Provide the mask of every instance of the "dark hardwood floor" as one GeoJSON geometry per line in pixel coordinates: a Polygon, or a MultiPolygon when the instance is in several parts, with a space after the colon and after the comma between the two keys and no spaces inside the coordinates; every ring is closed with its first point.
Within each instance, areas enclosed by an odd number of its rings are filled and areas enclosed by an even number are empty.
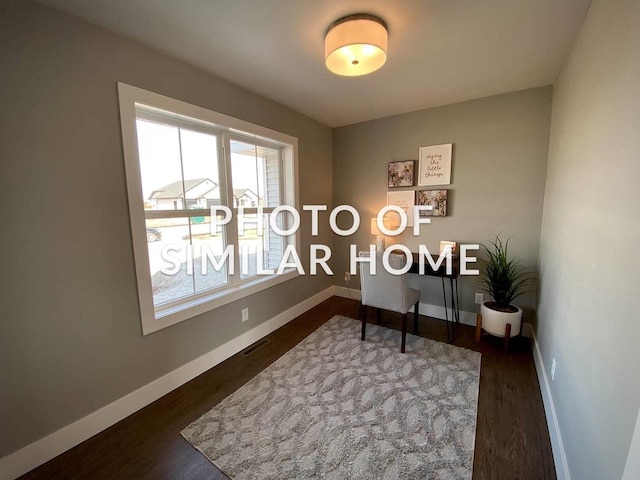
{"type": "MultiPolygon", "coordinates": [[[[180,431],[284,354],[322,324],[337,314],[358,318],[359,302],[338,297],[332,297],[266,337],[270,341],[248,355],[238,354],[106,430],[52,460],[22,477],[27,479],[226,479],[211,463],[180,436],[180,431]]],[[[529,341],[523,338],[512,341],[510,353],[503,352],[499,339],[485,338],[479,343],[474,343],[474,328],[462,325],[457,330],[455,345],[482,352],[482,357],[473,480],[526,479],[539,480],[556,478],[549,436],[529,341]]],[[[446,343],[446,329],[443,321],[421,316],[419,334],[446,343]]],[[[399,329],[401,316],[384,311],[381,324],[399,329]]],[[[375,312],[369,308],[369,322],[375,322],[375,312]]]]}

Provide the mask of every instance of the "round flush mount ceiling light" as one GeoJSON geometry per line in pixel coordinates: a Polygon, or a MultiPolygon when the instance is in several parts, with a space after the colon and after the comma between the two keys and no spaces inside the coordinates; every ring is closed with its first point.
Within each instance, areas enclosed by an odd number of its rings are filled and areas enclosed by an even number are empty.
{"type": "Polygon", "coordinates": [[[380,18],[366,14],[354,14],[339,19],[330,26],[325,37],[325,59],[327,68],[335,74],[345,76],[356,76],[363,75],[373,72],[383,66],[387,57],[387,44],[388,36],[386,24],[380,18]]]}

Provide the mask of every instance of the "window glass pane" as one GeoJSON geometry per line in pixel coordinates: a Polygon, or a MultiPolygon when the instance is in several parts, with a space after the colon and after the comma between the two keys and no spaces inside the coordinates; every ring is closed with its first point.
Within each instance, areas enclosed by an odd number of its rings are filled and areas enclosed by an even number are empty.
{"type": "Polygon", "coordinates": [[[260,262],[265,269],[264,254],[264,232],[260,234],[258,228],[257,221],[259,217],[256,215],[238,215],[239,226],[238,235],[239,236],[238,245],[240,260],[240,276],[242,279],[257,275],[258,259],[260,255],[260,262]],[[240,234],[240,222],[245,222],[244,227],[244,231],[240,234]]]}
{"type": "MultiPolygon", "coordinates": [[[[285,238],[277,234],[269,227],[265,231],[264,246],[265,244],[265,264],[267,268],[276,270],[280,264],[285,247],[285,238]]],[[[268,215],[265,215],[265,225],[268,225],[268,215]]]]}
{"type": "Polygon", "coordinates": [[[218,168],[218,155],[217,136],[181,128],[180,134],[182,153],[182,162],[186,194],[186,208],[208,208],[213,205],[220,205],[220,192],[218,168]]]}
{"type": "Polygon", "coordinates": [[[259,231],[257,224],[258,215],[247,215],[238,216],[238,220],[246,222],[244,227],[244,231],[241,235],[239,229],[239,237],[240,277],[243,279],[257,275],[258,266],[263,270],[270,269],[276,270],[280,263],[284,248],[284,238],[272,231],[269,225],[269,214],[263,214],[262,218],[263,223],[262,232],[259,231]]]}
{"type": "Polygon", "coordinates": [[[146,227],[147,243],[154,305],[157,306],[194,294],[194,286],[193,275],[189,275],[190,267],[188,267],[190,260],[187,249],[190,247],[189,218],[171,218],[169,219],[146,219],[146,227]]]}
{"type": "Polygon", "coordinates": [[[183,200],[184,194],[182,180],[182,171],[180,153],[179,129],[172,126],[137,119],[137,134],[143,197],[145,210],[175,210],[184,208],[183,200]]]}
{"type": "Polygon", "coordinates": [[[255,207],[260,205],[272,207],[280,205],[280,190],[279,167],[280,150],[272,148],[267,148],[249,143],[231,139],[230,143],[231,151],[232,186],[234,207],[242,206],[246,208],[255,207]]]}
{"type": "Polygon", "coordinates": [[[228,283],[228,265],[233,259],[232,254],[224,260],[223,255],[225,249],[225,243],[224,239],[226,233],[224,227],[219,228],[219,232],[213,231],[211,227],[211,216],[203,217],[191,217],[191,230],[193,250],[194,276],[194,286],[197,293],[219,287],[228,283]]]}
{"type": "Polygon", "coordinates": [[[270,207],[274,207],[281,204],[281,187],[280,170],[281,150],[272,148],[258,147],[257,152],[258,161],[263,165],[265,179],[264,196],[264,205],[270,207]]]}

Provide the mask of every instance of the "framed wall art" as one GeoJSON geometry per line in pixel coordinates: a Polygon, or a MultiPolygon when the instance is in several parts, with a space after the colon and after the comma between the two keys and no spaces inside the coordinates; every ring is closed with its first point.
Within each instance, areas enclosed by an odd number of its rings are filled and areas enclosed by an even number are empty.
{"type": "Polygon", "coordinates": [[[405,187],[410,187],[414,185],[415,177],[415,160],[408,160],[406,161],[402,161],[390,162],[388,165],[388,188],[405,187]]]}
{"type": "Polygon", "coordinates": [[[419,164],[418,186],[442,185],[446,185],[450,184],[451,174],[451,166],[452,144],[439,145],[423,147],[419,149],[419,164]]]}
{"type": "MultiPolygon", "coordinates": [[[[411,190],[409,191],[393,191],[387,192],[387,205],[396,205],[403,209],[407,215],[407,227],[413,227],[413,208],[415,200],[415,192],[411,190]]],[[[396,212],[390,212],[389,216],[397,217],[396,212]]],[[[393,218],[392,223],[397,220],[397,218],[393,218]]],[[[399,220],[397,222],[399,225],[399,220]]]]}
{"type": "Polygon", "coordinates": [[[433,210],[420,211],[420,217],[431,216],[447,216],[447,208],[448,190],[418,190],[416,193],[416,205],[425,205],[432,206],[433,210]]]}

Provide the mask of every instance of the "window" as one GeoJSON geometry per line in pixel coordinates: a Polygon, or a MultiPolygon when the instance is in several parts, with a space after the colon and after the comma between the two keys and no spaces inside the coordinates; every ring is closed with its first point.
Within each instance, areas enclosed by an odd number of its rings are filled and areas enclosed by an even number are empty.
{"type": "MultiPolygon", "coordinates": [[[[276,275],[261,276],[259,270],[277,269],[287,245],[296,245],[296,235],[285,237],[276,234],[269,226],[269,215],[280,205],[296,206],[296,163],[297,139],[253,124],[123,84],[119,84],[120,107],[131,224],[143,333],[147,334],[238,299],[296,276],[295,269],[276,275]],[[231,221],[222,225],[212,223],[212,211],[216,212],[216,219],[221,221],[225,218],[224,206],[232,211],[231,221]]],[[[278,225],[285,228],[289,220],[285,214],[278,214],[278,225]]]]}

